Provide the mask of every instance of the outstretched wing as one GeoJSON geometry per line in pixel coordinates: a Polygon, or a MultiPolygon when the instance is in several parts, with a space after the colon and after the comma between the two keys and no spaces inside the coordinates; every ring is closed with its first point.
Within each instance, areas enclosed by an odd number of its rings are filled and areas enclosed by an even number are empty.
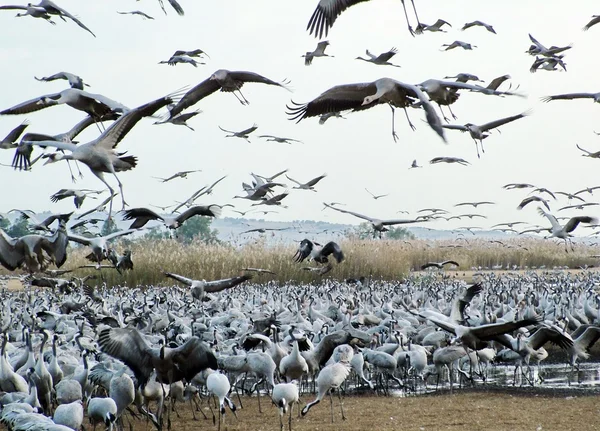
{"type": "Polygon", "coordinates": [[[322,248],[321,253],[325,258],[331,254],[332,254],[338,263],[341,263],[344,259],[344,255],[342,250],[340,246],[336,243],[332,241],[330,241],[322,248]]]}
{"type": "Polygon", "coordinates": [[[253,276],[249,274],[246,274],[241,276],[225,279],[213,281],[206,282],[204,289],[206,293],[212,293],[221,291],[230,288],[234,287],[248,280],[252,279],[253,276]]]}
{"type": "Polygon", "coordinates": [[[310,255],[312,251],[314,246],[312,242],[307,239],[305,239],[301,241],[300,245],[294,255],[293,258],[295,262],[302,262],[310,255]]]}
{"type": "Polygon", "coordinates": [[[6,137],[1,141],[0,142],[3,143],[12,143],[16,142],[26,128],[27,128],[29,124],[26,119],[22,124],[16,127],[8,133],[6,137]]]}
{"type": "Polygon", "coordinates": [[[165,276],[176,280],[188,286],[191,286],[194,280],[187,278],[177,274],[165,272],[164,274],[165,276]]]}
{"type": "Polygon", "coordinates": [[[7,234],[0,228],[0,263],[7,269],[12,271],[19,267],[24,261],[24,254],[15,247],[18,240],[11,237],[7,234]]]}
{"type": "Polygon", "coordinates": [[[153,370],[151,351],[151,347],[142,337],[138,330],[129,326],[128,328],[107,328],[100,331],[98,339],[98,344],[103,352],[125,363],[133,372],[138,381],[143,384],[148,380],[153,370]]]}
{"type": "Polygon", "coordinates": [[[371,222],[376,220],[372,218],[361,214],[346,210],[334,207],[324,202],[323,204],[327,207],[340,212],[349,214],[354,216],[371,222]]]}
{"type": "Polygon", "coordinates": [[[211,205],[207,206],[195,206],[187,210],[182,213],[177,217],[177,222],[182,223],[191,217],[197,215],[212,217],[216,218],[220,216],[221,212],[221,208],[217,205],[211,205]]]}
{"type": "Polygon", "coordinates": [[[174,102],[171,96],[165,96],[141,106],[130,110],[109,126],[101,136],[95,140],[96,144],[101,146],[109,150],[115,147],[134,126],[144,117],[153,115],[157,110],[174,102]]]}
{"type": "Polygon", "coordinates": [[[579,223],[597,223],[598,220],[596,218],[588,216],[578,216],[570,219],[565,226],[565,230],[568,234],[569,233],[575,230],[579,223]]]}
{"type": "Polygon", "coordinates": [[[50,0],[42,0],[38,6],[42,7],[50,14],[65,16],[69,18],[75,22],[79,26],[83,29],[87,31],[95,37],[96,37],[94,33],[87,27],[77,18],[64,9],[60,7],[50,0]]]}
{"type": "Polygon", "coordinates": [[[348,8],[354,5],[369,0],[320,0],[308,23],[307,28],[310,34],[313,34],[320,39],[327,35],[329,30],[333,25],[339,15],[348,8]]]}

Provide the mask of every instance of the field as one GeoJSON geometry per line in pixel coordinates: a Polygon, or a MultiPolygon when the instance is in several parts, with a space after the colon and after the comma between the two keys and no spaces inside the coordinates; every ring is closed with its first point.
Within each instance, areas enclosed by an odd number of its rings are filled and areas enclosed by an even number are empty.
{"type": "MultiPolygon", "coordinates": [[[[488,268],[495,266],[529,268],[544,266],[548,269],[558,266],[573,268],[596,265],[597,259],[589,257],[597,253],[599,248],[577,243],[574,252],[565,252],[563,243],[539,239],[516,239],[503,241],[504,245],[470,237],[467,241],[428,241],[344,240],[339,242],[347,258],[325,276],[337,280],[371,276],[375,279],[397,280],[430,261],[456,260],[460,265],[457,272],[462,273],[475,267],[488,268]]],[[[163,271],[173,272],[199,279],[219,279],[239,274],[244,267],[264,268],[276,272],[277,276],[263,275],[256,278],[261,281],[296,282],[311,282],[320,280],[322,276],[300,268],[314,265],[306,262],[296,263],[291,259],[296,250],[294,246],[281,244],[267,245],[262,241],[237,247],[226,245],[207,245],[203,243],[184,245],[174,240],[116,242],[112,245],[121,253],[126,248],[131,248],[134,270],[122,275],[113,270],[102,271],[108,285],[125,285],[132,286],[165,283],[163,271]]],[[[85,247],[70,249],[68,260],[64,267],[71,269],[90,263],[85,257],[90,251],[85,247]]],[[[80,276],[97,273],[94,269],[80,269],[75,274],[80,276]]]]}
{"type": "MultiPolygon", "coordinates": [[[[292,429],[297,431],[372,430],[382,431],[393,430],[499,430],[595,430],[599,428],[597,417],[600,412],[597,397],[575,392],[531,391],[524,387],[500,391],[485,391],[479,390],[401,398],[366,396],[350,396],[344,399],[344,409],[348,420],[342,422],[338,398],[334,395],[334,423],[331,423],[330,404],[328,399],[313,407],[305,417],[297,418],[295,409],[292,421],[292,429]]],[[[264,398],[262,404],[263,414],[258,413],[257,399],[242,398],[244,407],[238,411],[238,420],[227,410],[225,426],[220,429],[237,430],[280,430],[276,407],[264,398]]],[[[210,411],[204,401],[202,405],[209,420],[205,420],[199,415],[199,421],[193,421],[189,407],[179,406],[181,418],[172,415],[174,430],[213,429],[210,411]]],[[[145,422],[136,422],[135,429],[145,429],[145,422]]],[[[302,397],[302,405],[312,399],[312,394],[302,397]]]]}

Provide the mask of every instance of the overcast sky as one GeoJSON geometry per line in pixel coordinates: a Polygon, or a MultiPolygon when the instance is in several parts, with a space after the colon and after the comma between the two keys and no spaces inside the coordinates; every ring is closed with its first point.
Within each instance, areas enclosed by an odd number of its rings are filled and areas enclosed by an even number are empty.
{"type": "MultiPolygon", "coordinates": [[[[414,38],[408,33],[400,0],[374,0],[351,7],[339,17],[328,36],[330,58],[317,58],[306,68],[302,54],[315,48],[318,41],[304,30],[318,0],[293,1],[255,0],[204,1],[180,0],[186,16],[180,18],[165,0],[166,17],[155,0],[131,1],[56,0],[59,5],[80,18],[97,35],[96,39],[73,23],[54,18],[56,27],[32,17],[15,18],[16,11],[0,10],[0,24],[4,37],[0,49],[3,84],[0,110],[29,99],[66,89],[67,81],[39,82],[33,78],[66,71],[80,75],[90,85],[89,92],[101,94],[133,108],[186,86],[194,86],[219,69],[254,71],[276,81],[290,79],[293,92],[259,84],[246,84],[242,91],[251,104],[243,107],[231,93],[215,93],[191,108],[204,111],[189,122],[196,132],[177,125],[153,125],[153,119],[143,119],[117,147],[139,158],[136,169],[120,174],[129,206],[165,205],[187,198],[201,187],[227,174],[209,199],[197,203],[234,203],[239,210],[250,208],[251,202],[231,198],[241,192],[241,181],[251,181],[250,172],[269,176],[288,167],[290,176],[303,182],[326,172],[328,176],[313,191],[291,190],[284,202],[289,208],[264,217],[268,220],[312,219],[344,223],[360,222],[352,216],[329,210],[321,211],[323,201],[345,202],[345,208],[381,218],[396,218],[398,210],[416,211],[433,205],[456,214],[475,212],[489,216],[487,220],[436,221],[427,225],[442,230],[468,225],[483,226],[515,220],[548,225],[531,204],[520,212],[515,208],[528,191],[506,191],[500,187],[509,182],[524,182],[568,192],[599,184],[598,169],[600,161],[581,156],[576,144],[592,151],[600,151],[599,107],[590,100],[541,102],[540,97],[552,94],[599,91],[597,59],[600,24],[584,33],[581,29],[600,8],[595,0],[530,2],[507,0],[495,4],[474,0],[416,0],[420,21],[431,25],[440,17],[452,24],[447,33],[428,33],[414,38]],[[306,103],[333,86],[388,77],[412,84],[461,72],[476,74],[486,82],[505,73],[527,98],[488,96],[464,92],[453,106],[457,124],[486,122],[532,109],[532,115],[502,127],[485,141],[485,153],[477,160],[475,146],[468,134],[447,130],[448,146],[425,124],[423,110],[408,110],[417,131],[411,131],[401,109],[396,116],[397,144],[392,140],[390,108],[382,105],[319,125],[316,117],[297,123],[288,120],[284,107],[292,100],[306,103]],[[534,58],[525,53],[529,46],[528,32],[546,46],[574,44],[565,57],[568,72],[528,72],[534,58]],[[200,47],[211,56],[197,68],[182,63],[174,67],[157,63],[179,49],[192,50],[200,47]],[[398,54],[390,60],[402,68],[373,65],[354,59],[368,49],[376,55],[397,46],[398,54]],[[256,123],[259,127],[250,142],[227,137],[218,127],[240,131],[256,123]],[[429,160],[438,156],[462,157],[473,165],[429,165],[429,160]],[[257,138],[261,133],[300,139],[304,144],[285,145],[257,138]],[[163,184],[154,179],[192,168],[203,172],[163,184]],[[440,51],[441,44],[461,40],[478,46],[473,50],[440,51]],[[480,27],[459,31],[464,23],[478,19],[493,25],[497,36],[480,27]],[[491,199],[495,206],[452,208],[458,202],[491,199]],[[115,12],[138,9],[152,16],[154,21],[115,12]],[[389,196],[375,201],[364,189],[389,196]],[[414,158],[424,168],[408,170],[414,158]]],[[[35,165],[31,173],[0,166],[0,178],[5,185],[0,212],[13,208],[64,211],[73,209],[72,199],[53,204],[48,197],[61,188],[103,188],[103,184],[82,165],[85,178],[72,185],[65,161],[51,165],[35,165]]],[[[68,130],[85,115],[65,105],[25,115],[0,117],[0,136],[27,119],[31,123],[27,131],[57,135],[68,130]]],[[[550,204],[557,216],[600,213],[596,208],[556,212],[569,202],[563,198],[550,204]]],[[[92,126],[78,138],[83,143],[95,138],[98,131],[92,126]]],[[[14,154],[4,149],[0,162],[9,164],[14,154]]],[[[599,201],[600,192],[583,196],[590,201],[599,201]]],[[[408,13],[415,26],[414,15],[407,0],[408,13]]],[[[92,207],[94,201],[88,200],[83,209],[92,207]]]]}

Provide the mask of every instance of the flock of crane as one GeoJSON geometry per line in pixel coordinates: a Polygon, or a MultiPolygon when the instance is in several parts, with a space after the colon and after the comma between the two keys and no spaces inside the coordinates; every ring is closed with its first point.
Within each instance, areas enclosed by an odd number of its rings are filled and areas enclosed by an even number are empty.
{"type": "MultiPolygon", "coordinates": [[[[39,169],[38,160],[50,164],[66,160],[73,182],[82,163],[106,186],[107,198],[85,212],[54,214],[40,221],[31,210],[16,210],[39,232],[13,238],[0,229],[0,264],[10,271],[25,270],[27,289],[17,292],[2,290],[2,350],[0,358],[0,420],[12,430],[52,430],[81,429],[85,415],[94,424],[123,427],[127,412],[146,416],[159,429],[171,425],[171,406],[189,401],[194,418],[212,405],[201,400],[206,393],[218,399],[212,421],[220,427],[229,408],[243,422],[241,391],[258,397],[267,395],[277,407],[281,430],[285,413],[290,430],[293,425],[292,409],[312,390],[317,395],[298,412],[304,416],[327,395],[337,391],[344,420],[342,393],[355,388],[387,393],[391,388],[410,392],[434,375],[453,383],[457,374],[468,382],[486,382],[486,368],[497,356],[515,364],[514,382],[537,384],[529,361],[541,362],[549,355],[543,346],[549,341],[566,352],[566,361],[573,369],[589,357],[589,350],[600,336],[600,300],[593,288],[598,275],[584,272],[576,275],[565,273],[485,275],[474,285],[429,274],[392,283],[362,279],[297,286],[256,283],[254,277],[269,277],[270,269],[246,268],[244,274],[221,280],[197,280],[165,271],[164,276],[184,285],[126,289],[88,284],[91,278],[64,280],[60,269],[67,261],[70,241],[89,247],[93,267],[134,270],[129,250],[120,255],[109,243],[117,238],[142,231],[152,221],[174,232],[193,216],[218,217],[233,203],[196,204],[200,198],[207,199],[226,175],[203,187],[179,204],[162,208],[162,214],[146,207],[128,208],[119,174],[136,168],[138,158],[116,148],[134,127],[151,117],[156,128],[168,123],[193,129],[187,122],[202,112],[195,107],[217,92],[231,93],[243,107],[251,103],[241,91],[246,83],[291,91],[290,80],[276,81],[251,71],[218,69],[192,88],[182,88],[132,109],[102,94],[90,93],[83,78],[67,71],[35,79],[40,82],[67,81],[69,88],[1,109],[1,117],[29,114],[63,104],[86,115],[67,132],[55,135],[28,131],[28,120],[14,127],[0,143],[0,149],[13,150],[12,168],[24,171],[39,169]],[[131,221],[130,227],[104,236],[89,234],[90,214],[106,213],[105,222],[114,218],[113,201],[120,194],[122,219],[131,221]],[[98,128],[97,138],[79,143],[76,137],[88,128],[98,128]],[[251,388],[246,383],[247,376],[255,376],[251,388]],[[54,289],[35,290],[40,285],[54,289]]],[[[529,110],[482,124],[450,124],[443,107],[456,119],[451,107],[464,92],[495,97],[527,97],[516,88],[499,89],[511,76],[501,75],[484,86],[474,74],[460,73],[455,76],[409,83],[385,76],[377,80],[333,86],[306,104],[291,100],[285,113],[296,122],[318,116],[320,125],[333,118],[387,104],[392,112],[392,138],[396,142],[395,110],[401,108],[414,131],[408,108],[423,109],[425,122],[444,143],[448,143],[447,129],[470,133],[479,159],[484,151],[483,142],[492,131],[533,114],[529,110]]],[[[532,190],[517,206],[518,210],[537,202],[539,214],[551,225],[531,227],[525,231],[549,232],[547,238],[559,238],[568,252],[574,230],[581,224],[596,226],[599,220],[589,215],[566,217],[566,224],[550,212],[550,200],[560,195],[576,203],[557,210],[580,209],[599,204],[582,199],[599,187],[588,187],[576,192],[559,192],[525,183],[511,183],[503,189],[532,190]]],[[[243,194],[233,198],[286,209],[287,185],[277,180],[284,174],[298,192],[315,191],[327,173],[308,180],[291,178],[287,169],[270,176],[254,174],[250,183],[242,182],[243,194]]],[[[417,217],[385,219],[345,209],[343,203],[324,203],[324,209],[367,221],[380,239],[391,226],[429,223],[439,219],[486,218],[483,214],[456,214],[437,208],[422,209],[417,217]]],[[[333,259],[339,264],[350,258],[335,241],[322,245],[306,237],[300,244],[292,260],[315,262],[314,271],[323,276],[333,270],[333,259]]],[[[320,0],[306,27],[309,33],[323,40],[342,12],[366,0],[320,0]]],[[[97,35],[76,16],[49,0],[36,4],[0,6],[1,10],[21,10],[16,16],[42,19],[55,26],[58,19],[70,20],[93,37],[97,35]]],[[[545,46],[530,34],[529,54],[536,57],[530,72],[566,70],[564,58],[571,46],[545,46]]],[[[63,188],[49,196],[53,203],[72,197],[76,211],[105,191],[63,188]]],[[[205,65],[206,51],[178,50],[158,64],[180,67],[205,65]]],[[[420,22],[414,0],[410,0],[417,23],[412,27],[405,3],[401,0],[410,35],[444,31],[450,24],[441,18],[431,26],[420,22]]],[[[398,51],[394,48],[375,56],[370,50],[355,59],[378,66],[401,67],[391,61],[398,51]]],[[[547,95],[544,102],[588,98],[600,103],[600,92],[547,95]]],[[[316,58],[327,57],[329,41],[321,40],[314,51],[303,54],[305,65],[314,67],[316,58]]],[[[256,124],[239,132],[218,126],[228,137],[246,140],[259,128],[256,124]]],[[[301,140],[263,133],[258,137],[279,144],[302,144],[301,140]]],[[[441,46],[444,51],[455,49],[473,50],[478,46],[458,40],[441,46]]],[[[494,26],[478,20],[463,24],[462,31],[479,26],[496,36],[494,26]]],[[[429,163],[471,164],[460,157],[434,157],[429,163]]],[[[199,170],[186,170],[157,180],[165,183],[185,178],[199,170]]],[[[492,201],[459,202],[456,207],[496,205],[492,201]]],[[[425,263],[422,268],[457,265],[455,261],[425,263]]],[[[184,8],[175,0],[167,0],[178,15],[185,16],[184,8]]],[[[155,19],[140,10],[116,12],[155,19]]],[[[587,157],[600,159],[600,153],[578,147],[587,157]]],[[[594,15],[583,30],[600,23],[600,15],[594,15]]],[[[495,225],[509,231],[521,221],[495,225]]],[[[364,188],[375,202],[389,193],[375,194],[364,188]]],[[[278,230],[259,226],[245,233],[278,230]]],[[[421,168],[415,159],[409,169],[421,168]]]]}

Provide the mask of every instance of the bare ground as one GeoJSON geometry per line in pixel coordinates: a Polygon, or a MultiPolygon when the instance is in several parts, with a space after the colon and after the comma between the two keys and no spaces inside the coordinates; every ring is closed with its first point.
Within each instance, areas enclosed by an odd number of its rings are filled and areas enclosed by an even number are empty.
{"type": "MultiPolygon", "coordinates": [[[[331,422],[330,403],[328,397],[313,407],[305,417],[298,418],[295,408],[292,421],[292,429],[300,431],[367,430],[377,431],[398,430],[535,430],[600,430],[598,397],[584,392],[580,393],[569,391],[523,391],[517,388],[513,390],[489,391],[463,391],[453,394],[449,393],[402,398],[351,395],[344,399],[344,408],[347,419],[342,421],[337,395],[333,397],[334,424],[331,422]]],[[[244,409],[238,409],[238,420],[228,410],[222,430],[279,430],[278,410],[267,397],[262,398],[262,415],[258,411],[257,398],[242,398],[244,409]]],[[[198,413],[198,421],[193,421],[189,405],[178,407],[181,418],[172,413],[172,429],[179,431],[203,429],[218,429],[212,423],[212,416],[204,400],[201,406],[210,419],[206,420],[198,413]]],[[[134,430],[152,429],[151,424],[146,426],[145,422],[135,422],[134,430]]],[[[311,395],[301,397],[301,406],[313,399],[311,395]]],[[[287,419],[284,426],[287,431],[287,419]]]]}

